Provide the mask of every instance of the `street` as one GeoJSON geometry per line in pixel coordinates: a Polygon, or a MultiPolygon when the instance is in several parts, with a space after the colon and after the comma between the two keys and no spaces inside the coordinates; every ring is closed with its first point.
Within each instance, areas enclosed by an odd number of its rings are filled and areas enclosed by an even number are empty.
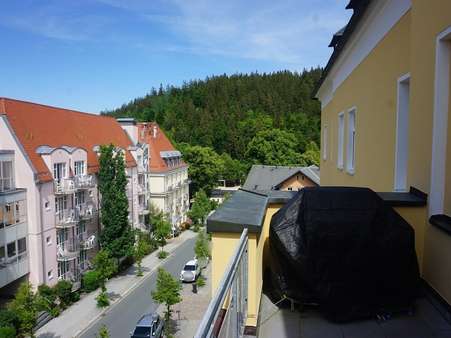
{"type": "MultiPolygon", "coordinates": [[[[154,303],[151,297],[151,290],[155,289],[156,283],[157,271],[144,278],[143,283],[133,290],[123,299],[106,312],[103,317],[93,324],[79,336],[85,338],[91,338],[96,337],[102,325],[106,324],[111,338],[122,338],[129,337],[137,322],[144,313],[154,312],[159,305],[154,303]]],[[[195,237],[187,240],[171,254],[163,265],[164,268],[172,274],[175,278],[179,279],[179,274],[185,263],[194,256],[194,251],[195,237]]]]}

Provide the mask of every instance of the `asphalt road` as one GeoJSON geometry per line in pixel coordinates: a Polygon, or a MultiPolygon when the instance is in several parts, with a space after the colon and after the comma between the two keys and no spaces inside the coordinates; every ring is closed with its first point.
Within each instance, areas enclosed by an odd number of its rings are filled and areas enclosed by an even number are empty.
{"type": "MultiPolygon", "coordinates": [[[[141,284],[118,303],[106,312],[104,316],[83,332],[80,337],[85,338],[94,338],[98,333],[102,325],[106,324],[111,338],[123,338],[130,337],[130,332],[134,329],[137,322],[143,314],[154,312],[159,305],[154,303],[151,297],[151,292],[156,286],[157,271],[145,277],[145,281],[141,284]]],[[[175,250],[163,265],[164,268],[171,273],[174,277],[178,278],[181,270],[186,262],[194,256],[194,250],[195,238],[187,240],[175,250]]]]}

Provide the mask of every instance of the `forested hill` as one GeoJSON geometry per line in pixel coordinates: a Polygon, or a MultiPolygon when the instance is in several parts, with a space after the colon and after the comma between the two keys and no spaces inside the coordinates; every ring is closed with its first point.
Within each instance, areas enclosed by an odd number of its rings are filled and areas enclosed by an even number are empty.
{"type": "Polygon", "coordinates": [[[316,68],[299,73],[286,71],[263,74],[258,73],[214,76],[202,80],[186,82],[180,87],[172,87],[153,89],[144,97],[138,98],[113,111],[102,112],[117,117],[132,117],[141,121],[157,121],[173,140],[183,147],[185,143],[191,146],[211,147],[218,154],[228,154],[248,167],[253,163],[288,165],[300,164],[305,165],[319,161],[318,147],[320,136],[320,104],[311,98],[312,92],[321,75],[321,68],[316,68]]]}

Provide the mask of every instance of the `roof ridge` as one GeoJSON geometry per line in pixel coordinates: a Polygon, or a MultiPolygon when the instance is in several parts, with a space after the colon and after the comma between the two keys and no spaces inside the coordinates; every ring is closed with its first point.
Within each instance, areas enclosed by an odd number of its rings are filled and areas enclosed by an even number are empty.
{"type": "Polygon", "coordinates": [[[2,102],[3,106],[3,112],[6,112],[5,103],[5,101],[11,101],[18,102],[30,105],[38,106],[55,109],[62,110],[73,113],[81,114],[85,116],[90,116],[106,118],[115,120],[115,118],[111,116],[98,114],[94,113],[84,112],[77,110],[66,108],[45,104],[29,101],[17,99],[5,97],[0,97],[0,101],[2,102]]]}

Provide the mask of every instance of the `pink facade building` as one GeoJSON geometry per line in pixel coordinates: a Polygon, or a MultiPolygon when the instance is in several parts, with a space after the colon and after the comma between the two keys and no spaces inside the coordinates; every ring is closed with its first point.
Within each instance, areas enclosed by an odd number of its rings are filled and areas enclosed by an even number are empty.
{"type": "Polygon", "coordinates": [[[17,222],[14,226],[16,235],[12,236],[12,225],[4,226],[0,230],[8,234],[6,242],[0,242],[0,261],[5,250],[4,258],[16,262],[15,272],[5,277],[6,269],[0,269],[0,288],[15,279],[26,275],[34,286],[42,284],[54,285],[58,280],[64,279],[72,282],[75,288],[79,288],[82,273],[90,268],[90,261],[98,247],[99,223],[99,193],[97,188],[98,150],[101,145],[112,144],[124,151],[128,181],[127,192],[129,199],[129,221],[133,227],[145,228],[142,206],[147,204],[140,196],[147,196],[147,181],[138,178],[138,173],[149,160],[143,149],[136,147],[115,119],[107,117],[9,99],[0,98],[0,162],[5,158],[13,161],[12,166],[6,165],[6,175],[0,174],[0,205],[3,219],[10,217],[8,210],[18,205],[17,211],[23,222],[17,222]],[[11,177],[13,184],[6,192],[1,183],[11,177]],[[8,245],[11,249],[15,242],[15,255],[9,256],[8,245]]]}

